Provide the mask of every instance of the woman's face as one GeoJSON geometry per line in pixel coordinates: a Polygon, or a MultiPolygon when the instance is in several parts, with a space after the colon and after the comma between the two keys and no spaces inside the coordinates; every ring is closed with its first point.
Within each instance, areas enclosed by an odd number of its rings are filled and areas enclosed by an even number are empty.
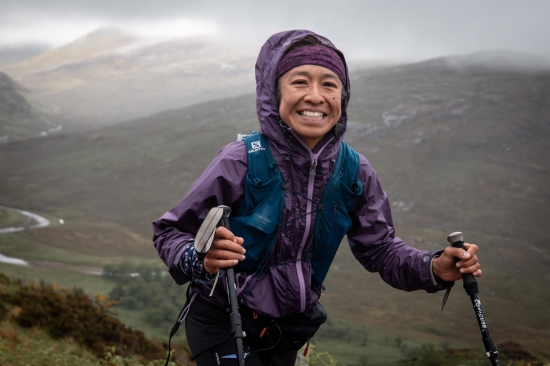
{"type": "Polygon", "coordinates": [[[325,67],[313,65],[301,65],[290,70],[280,77],[280,98],[279,113],[282,120],[288,126],[313,150],[317,144],[330,129],[339,121],[341,114],[341,98],[343,85],[337,75],[325,67]]]}

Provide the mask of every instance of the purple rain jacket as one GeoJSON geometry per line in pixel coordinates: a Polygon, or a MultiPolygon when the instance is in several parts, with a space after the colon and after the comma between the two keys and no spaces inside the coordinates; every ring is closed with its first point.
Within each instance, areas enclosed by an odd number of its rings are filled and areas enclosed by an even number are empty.
{"type": "MultiPolygon", "coordinates": [[[[312,283],[310,260],[301,260],[303,250],[311,250],[315,216],[314,201],[318,201],[331,175],[347,122],[346,110],[350,94],[350,85],[347,68],[345,85],[347,96],[342,104],[341,126],[329,131],[313,151],[281,121],[278,110],[276,70],[285,48],[288,44],[309,34],[314,35],[327,45],[334,47],[328,39],[306,30],[296,30],[274,34],[262,47],[256,63],[257,109],[261,132],[269,139],[269,145],[285,181],[285,205],[283,221],[294,220],[294,225],[278,238],[270,263],[280,263],[275,266],[268,266],[263,275],[257,276],[236,272],[238,294],[246,291],[245,304],[260,314],[276,317],[295,315],[309,309],[320,296],[323,290],[312,283]],[[310,169],[316,164],[316,175],[310,175],[310,169]]],[[[194,252],[193,241],[202,221],[211,208],[223,204],[231,207],[235,214],[243,198],[245,177],[247,173],[247,152],[243,142],[233,142],[223,148],[199,178],[183,200],[153,223],[155,247],[177,284],[193,281],[195,291],[203,298],[227,307],[226,280],[222,273],[212,297],[208,297],[213,283],[212,276],[206,273],[194,252]]],[[[434,293],[442,288],[434,284],[430,263],[437,252],[428,252],[409,247],[399,238],[395,236],[389,201],[373,168],[364,156],[360,156],[359,178],[363,185],[363,194],[357,200],[349,213],[354,225],[347,235],[349,244],[355,257],[368,271],[378,272],[384,281],[396,288],[408,291],[422,289],[434,293]]]]}

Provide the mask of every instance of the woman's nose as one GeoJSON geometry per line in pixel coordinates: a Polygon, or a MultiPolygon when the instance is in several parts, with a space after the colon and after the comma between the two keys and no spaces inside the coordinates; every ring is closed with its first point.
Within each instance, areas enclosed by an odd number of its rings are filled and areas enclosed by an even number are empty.
{"type": "Polygon", "coordinates": [[[321,90],[319,86],[315,84],[312,84],[308,90],[308,92],[305,97],[304,100],[310,102],[314,104],[319,104],[323,102],[324,98],[321,92],[321,90]]]}

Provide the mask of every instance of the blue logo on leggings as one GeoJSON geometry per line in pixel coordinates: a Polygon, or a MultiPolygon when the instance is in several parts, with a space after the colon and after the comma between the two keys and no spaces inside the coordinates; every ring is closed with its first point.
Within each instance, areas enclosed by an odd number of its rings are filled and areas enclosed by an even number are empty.
{"type": "MultiPolygon", "coordinates": [[[[237,355],[235,354],[232,354],[224,356],[220,357],[223,359],[236,359],[237,357],[237,355]]],[[[247,353],[244,353],[244,358],[245,358],[249,355],[248,351],[247,353]]]]}

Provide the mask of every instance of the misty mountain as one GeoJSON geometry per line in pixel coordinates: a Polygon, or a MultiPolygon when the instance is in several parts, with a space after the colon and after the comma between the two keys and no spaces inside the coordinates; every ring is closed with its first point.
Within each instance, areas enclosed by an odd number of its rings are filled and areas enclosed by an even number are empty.
{"type": "MultiPolygon", "coordinates": [[[[467,242],[479,244],[484,274],[479,287],[495,342],[516,341],[548,357],[547,341],[550,337],[550,248],[547,238],[547,218],[550,214],[550,153],[550,72],[480,67],[477,63],[456,67],[443,58],[412,64],[353,71],[347,140],[359,152],[367,157],[378,173],[392,205],[397,234],[413,246],[432,251],[445,247],[448,233],[463,230],[467,242]]],[[[258,129],[253,93],[235,97],[210,101],[80,133],[61,132],[44,139],[16,141],[0,145],[0,162],[3,172],[0,182],[0,200],[3,204],[64,218],[67,224],[0,237],[0,252],[31,261],[53,261],[100,266],[125,259],[155,260],[156,254],[150,242],[151,223],[181,199],[222,146],[236,139],[236,134],[258,129]]],[[[469,300],[457,283],[443,316],[438,312],[442,294],[403,293],[390,288],[355,262],[344,243],[329,273],[322,301],[332,317],[368,330],[369,337],[398,336],[404,340],[440,344],[451,341],[454,347],[480,346],[476,322],[469,300]],[[464,338],[464,331],[476,335],[464,338]]],[[[335,340],[319,344],[334,355],[353,358],[348,342],[335,340]]]]}
{"type": "Polygon", "coordinates": [[[254,64],[257,51],[241,46],[206,37],[192,37],[180,39],[145,39],[114,28],[101,28],[71,43],[34,57],[4,67],[3,71],[32,92],[32,99],[47,110],[58,110],[70,120],[67,127],[88,128],[141,117],[165,110],[191,105],[202,101],[233,96],[254,90],[254,64]]]}
{"type": "Polygon", "coordinates": [[[490,72],[499,71],[503,72],[524,73],[535,73],[539,72],[544,73],[550,69],[550,58],[540,55],[528,54],[506,50],[486,50],[468,54],[443,57],[431,60],[428,64],[432,65],[435,63],[442,62],[452,70],[461,69],[470,69],[468,70],[478,69],[490,72]]]}
{"type": "Polygon", "coordinates": [[[24,95],[27,91],[5,74],[0,72],[0,142],[27,137],[36,136],[43,132],[47,135],[47,130],[54,127],[53,119],[33,108],[24,95]]]}
{"type": "Polygon", "coordinates": [[[36,44],[22,44],[24,45],[4,46],[0,46],[0,68],[4,67],[9,64],[17,62],[30,58],[35,57],[46,51],[50,49],[50,47],[44,45],[36,44]]]}

